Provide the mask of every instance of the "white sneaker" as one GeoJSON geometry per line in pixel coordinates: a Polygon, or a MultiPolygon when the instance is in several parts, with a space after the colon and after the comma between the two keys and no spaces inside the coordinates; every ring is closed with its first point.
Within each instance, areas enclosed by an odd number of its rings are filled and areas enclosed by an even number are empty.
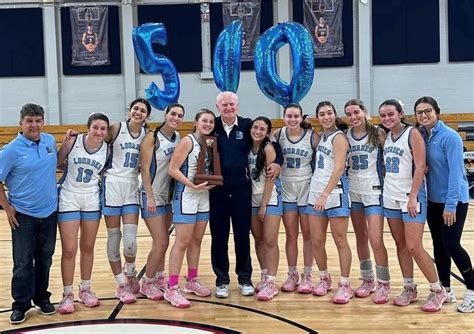
{"type": "Polygon", "coordinates": [[[217,298],[227,298],[229,295],[229,288],[227,284],[223,284],[216,287],[216,291],[215,294],[217,298]]]}
{"type": "Polygon", "coordinates": [[[474,290],[470,290],[468,289],[465,294],[463,302],[457,308],[459,312],[466,313],[470,313],[474,312],[474,290]]]}
{"type": "Polygon", "coordinates": [[[451,288],[449,292],[447,292],[447,297],[444,303],[455,303],[457,300],[453,289],[451,288]]]}
{"type": "Polygon", "coordinates": [[[244,296],[250,296],[254,295],[255,291],[254,287],[252,285],[248,284],[239,284],[239,289],[241,290],[241,294],[244,296]]]}

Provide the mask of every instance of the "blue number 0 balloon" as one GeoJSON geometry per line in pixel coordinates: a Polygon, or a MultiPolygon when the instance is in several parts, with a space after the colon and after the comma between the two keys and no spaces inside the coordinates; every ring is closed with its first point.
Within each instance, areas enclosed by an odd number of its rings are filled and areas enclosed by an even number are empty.
{"type": "Polygon", "coordinates": [[[220,34],[217,40],[214,52],[213,73],[215,82],[218,88],[222,91],[226,91],[237,92],[239,84],[241,65],[242,37],[242,25],[239,20],[235,20],[226,27],[220,34]]]}
{"type": "Polygon", "coordinates": [[[257,82],[261,90],[267,97],[281,105],[285,106],[290,103],[298,103],[307,93],[312,85],[314,74],[314,62],[312,38],[310,34],[305,27],[298,23],[294,22],[284,22],[272,27],[266,31],[259,39],[256,45],[254,60],[257,82]],[[286,44],[288,42],[291,51],[293,63],[293,71],[290,85],[279,77],[277,71],[276,56],[279,49],[286,44]]]}
{"type": "Polygon", "coordinates": [[[157,43],[161,45],[166,45],[167,41],[167,36],[165,26],[161,23],[147,23],[134,28],[132,34],[134,48],[137,59],[143,71],[149,74],[161,74],[164,84],[164,89],[161,91],[153,81],[146,90],[146,97],[152,106],[163,111],[170,103],[176,102],[179,98],[180,88],[179,76],[175,67],[170,59],[162,55],[155,53],[152,48],[152,43],[157,43]]]}

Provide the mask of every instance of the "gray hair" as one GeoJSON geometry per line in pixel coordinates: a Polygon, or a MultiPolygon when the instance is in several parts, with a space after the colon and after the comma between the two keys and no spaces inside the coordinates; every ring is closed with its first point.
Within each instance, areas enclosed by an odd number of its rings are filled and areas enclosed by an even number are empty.
{"type": "Polygon", "coordinates": [[[43,108],[41,105],[30,103],[26,103],[22,108],[20,112],[20,118],[21,122],[26,116],[39,116],[43,118],[44,120],[44,115],[45,113],[43,108]]]}
{"type": "Polygon", "coordinates": [[[229,95],[235,99],[238,105],[238,95],[233,92],[229,91],[225,91],[220,93],[219,93],[216,98],[216,104],[218,104],[221,99],[226,95],[229,95]]]}

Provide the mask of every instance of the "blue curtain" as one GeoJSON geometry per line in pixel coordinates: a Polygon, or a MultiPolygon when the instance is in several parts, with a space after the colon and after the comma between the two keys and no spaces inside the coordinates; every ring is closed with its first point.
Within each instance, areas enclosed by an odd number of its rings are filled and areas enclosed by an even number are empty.
{"type": "Polygon", "coordinates": [[[0,77],[25,76],[45,76],[45,64],[43,36],[43,16],[41,8],[24,8],[22,9],[0,9],[0,30],[3,37],[0,55],[0,77]]]}
{"type": "Polygon", "coordinates": [[[202,72],[202,66],[201,29],[200,8],[200,4],[180,4],[178,5],[146,5],[138,6],[138,24],[151,23],[162,23],[165,25],[167,34],[167,44],[165,47],[154,43],[153,48],[155,52],[166,56],[172,60],[178,72],[202,72]]]}
{"type": "Polygon", "coordinates": [[[474,61],[474,26],[473,22],[474,12],[474,1],[470,0],[448,0],[448,12],[449,60],[453,62],[460,61],[474,61]]]}
{"type": "Polygon", "coordinates": [[[374,65],[396,64],[419,63],[432,63],[439,62],[440,58],[439,8],[439,0],[392,0],[388,1],[384,0],[372,0],[372,26],[373,60],[374,65]]]}

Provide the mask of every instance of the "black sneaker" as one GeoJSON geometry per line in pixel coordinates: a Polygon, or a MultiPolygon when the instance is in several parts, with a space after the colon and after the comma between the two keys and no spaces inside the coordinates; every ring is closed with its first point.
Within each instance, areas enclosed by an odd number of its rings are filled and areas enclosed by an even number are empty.
{"type": "Polygon", "coordinates": [[[16,308],[18,309],[13,309],[12,313],[10,317],[10,323],[13,324],[19,324],[25,321],[25,316],[26,312],[24,310],[20,309],[16,308]]]}
{"type": "Polygon", "coordinates": [[[55,313],[55,307],[48,301],[43,303],[42,302],[39,306],[38,304],[37,306],[40,310],[43,315],[50,315],[55,313]]]}

